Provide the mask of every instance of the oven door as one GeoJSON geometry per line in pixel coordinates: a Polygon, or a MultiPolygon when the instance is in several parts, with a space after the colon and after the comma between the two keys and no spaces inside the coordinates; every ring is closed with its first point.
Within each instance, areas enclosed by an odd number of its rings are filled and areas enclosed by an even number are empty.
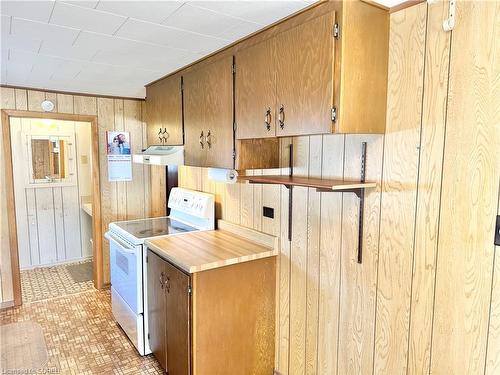
{"type": "Polygon", "coordinates": [[[111,283],[114,290],[119,294],[122,299],[130,308],[135,314],[139,314],[143,313],[143,290],[142,263],[143,259],[142,250],[142,245],[133,247],[111,233],[107,232],[104,236],[109,240],[110,248],[110,261],[111,283]]]}

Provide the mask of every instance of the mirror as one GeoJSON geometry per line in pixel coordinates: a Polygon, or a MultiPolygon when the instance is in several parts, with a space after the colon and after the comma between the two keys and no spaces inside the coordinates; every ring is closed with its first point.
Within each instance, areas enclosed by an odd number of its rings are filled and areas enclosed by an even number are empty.
{"type": "Polygon", "coordinates": [[[56,179],[65,179],[66,174],[64,154],[65,148],[65,141],[57,139],[31,139],[32,159],[33,180],[38,180],[45,179],[51,182],[56,179]]]}
{"type": "Polygon", "coordinates": [[[73,157],[73,136],[59,135],[55,136],[51,135],[27,135],[27,139],[28,157],[30,170],[28,176],[28,185],[34,185],[52,183],[57,183],[66,185],[74,183],[73,172],[75,169],[73,157]]]}

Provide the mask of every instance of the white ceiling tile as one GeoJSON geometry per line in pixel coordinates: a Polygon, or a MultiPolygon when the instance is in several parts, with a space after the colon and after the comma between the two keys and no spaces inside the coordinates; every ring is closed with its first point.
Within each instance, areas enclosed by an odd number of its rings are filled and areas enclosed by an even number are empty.
{"type": "MultiPolygon", "coordinates": [[[[239,26],[243,28],[249,23],[245,21],[206,9],[195,7],[186,4],[178,10],[163,22],[164,25],[212,36],[219,36],[224,34],[228,30],[239,26]]],[[[251,24],[257,27],[261,27],[259,25],[251,24]]]]}
{"type": "Polygon", "coordinates": [[[160,23],[163,21],[183,4],[182,2],[178,1],[111,1],[100,1],[96,8],[97,9],[129,17],[151,22],[156,23],[160,23]]]}
{"type": "Polygon", "coordinates": [[[127,18],[125,17],[84,7],[58,2],[55,6],[49,23],[63,26],[67,26],[89,31],[107,34],[113,34],[127,18]]]}
{"type": "MultiPolygon", "coordinates": [[[[72,79],[82,70],[86,64],[87,63],[81,63],[83,64],[78,64],[64,65],[55,70],[50,77],[50,80],[55,81],[71,80],[72,79]]],[[[35,65],[34,70],[36,67],[35,65]]]]}
{"type": "Polygon", "coordinates": [[[1,53],[0,78],[2,83],[49,89],[119,96],[145,97],[144,85],[199,59],[203,56],[220,48],[308,5],[309,1],[201,1],[187,3],[183,1],[135,1],[92,0],[22,1],[0,0],[1,53]]]}
{"type": "Polygon", "coordinates": [[[79,33],[78,29],[60,26],[52,25],[45,23],[16,18],[12,18],[11,34],[15,35],[40,39],[45,40],[62,45],[71,45],[79,33]]]}
{"type": "Polygon", "coordinates": [[[36,53],[40,49],[41,41],[39,40],[35,40],[22,36],[5,34],[1,34],[1,46],[2,50],[7,49],[14,49],[23,51],[27,51],[36,53]]]}
{"type": "Polygon", "coordinates": [[[11,16],[5,15],[1,15],[0,20],[0,24],[1,34],[2,36],[10,33],[11,21],[11,16]]]}
{"type": "Polygon", "coordinates": [[[219,36],[232,42],[236,41],[245,37],[261,29],[263,27],[257,24],[243,21],[241,23],[225,31],[219,36]]]}
{"type": "Polygon", "coordinates": [[[160,57],[155,54],[136,53],[135,51],[129,51],[120,53],[105,51],[99,51],[91,61],[107,64],[141,68],[146,70],[165,71],[165,69],[173,65],[183,64],[190,60],[186,54],[180,54],[176,51],[173,51],[171,55],[167,57],[160,57]]]}
{"type": "Polygon", "coordinates": [[[208,53],[227,45],[228,41],[221,39],[194,33],[155,24],[132,19],[128,19],[117,33],[117,35],[130,39],[159,44],[186,50],[187,51],[199,53],[208,53]]]}
{"type": "Polygon", "coordinates": [[[309,5],[307,2],[303,1],[192,1],[191,5],[219,12],[228,15],[236,17],[263,25],[268,25],[293,13],[309,5]]]}
{"type": "Polygon", "coordinates": [[[47,1],[43,0],[35,1],[2,1],[0,3],[0,13],[12,16],[31,20],[44,22],[48,22],[50,16],[54,5],[54,1],[47,1]]]}
{"type": "Polygon", "coordinates": [[[44,41],[41,46],[39,53],[41,54],[53,56],[67,59],[76,60],[91,60],[94,55],[98,52],[98,49],[94,47],[82,46],[68,46],[70,45],[56,46],[51,44],[44,41]]]}
{"type": "Polygon", "coordinates": [[[68,4],[76,5],[93,9],[96,7],[99,2],[98,0],[65,0],[61,2],[63,2],[70,3],[68,4]]]}

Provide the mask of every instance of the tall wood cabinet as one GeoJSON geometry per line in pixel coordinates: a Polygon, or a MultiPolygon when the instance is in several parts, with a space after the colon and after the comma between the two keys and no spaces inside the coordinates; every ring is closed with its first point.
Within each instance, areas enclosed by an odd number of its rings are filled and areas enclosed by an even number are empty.
{"type": "Polygon", "coordinates": [[[146,109],[147,137],[148,145],[166,144],[169,145],[181,145],[183,141],[182,108],[182,93],[181,88],[182,77],[179,75],[173,75],[146,87],[146,109]]]}
{"type": "Polygon", "coordinates": [[[232,56],[227,56],[219,60],[186,73],[184,77],[184,118],[186,142],[185,146],[186,164],[210,167],[233,168],[233,85],[232,56]]]}

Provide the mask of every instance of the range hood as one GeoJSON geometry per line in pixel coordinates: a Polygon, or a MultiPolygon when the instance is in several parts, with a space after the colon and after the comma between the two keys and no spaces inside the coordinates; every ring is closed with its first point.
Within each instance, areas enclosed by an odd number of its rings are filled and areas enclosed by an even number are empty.
{"type": "Polygon", "coordinates": [[[141,153],[133,155],[133,162],[135,163],[155,165],[184,165],[184,146],[153,145],[149,147],[141,153]]]}

